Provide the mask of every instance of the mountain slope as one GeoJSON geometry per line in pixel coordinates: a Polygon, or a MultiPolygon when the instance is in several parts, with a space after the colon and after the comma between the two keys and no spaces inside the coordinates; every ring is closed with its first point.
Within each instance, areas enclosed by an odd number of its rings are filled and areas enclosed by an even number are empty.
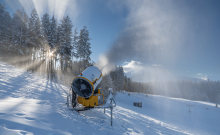
{"type": "Polygon", "coordinates": [[[220,122],[220,117],[217,116],[220,114],[220,108],[215,108],[214,104],[206,102],[201,102],[150,95],[147,98],[144,94],[136,93],[131,93],[130,97],[127,92],[117,94],[116,99],[117,106],[113,110],[113,127],[110,126],[110,110],[106,108],[106,113],[104,114],[103,109],[96,109],[80,112],[70,111],[66,106],[66,97],[69,87],[57,84],[44,79],[32,74],[23,71],[0,61],[0,135],[9,134],[80,134],[84,135],[92,134],[96,135],[129,134],[169,134],[173,135],[182,134],[220,134],[220,129],[217,127],[220,122]],[[132,102],[143,102],[143,108],[134,107],[132,102]],[[189,109],[187,105],[194,105],[191,109],[191,113],[189,113],[189,109]]]}
{"type": "Polygon", "coordinates": [[[67,92],[69,88],[49,81],[41,78],[37,76],[23,71],[7,64],[3,62],[0,62],[0,121],[0,134],[9,134],[7,133],[16,134],[26,134],[24,133],[34,134],[95,134],[98,132],[100,134],[104,134],[108,132],[113,134],[114,131],[97,130],[95,126],[88,122],[88,119],[81,114],[76,112],[69,111],[66,105],[66,98],[67,92]]]}

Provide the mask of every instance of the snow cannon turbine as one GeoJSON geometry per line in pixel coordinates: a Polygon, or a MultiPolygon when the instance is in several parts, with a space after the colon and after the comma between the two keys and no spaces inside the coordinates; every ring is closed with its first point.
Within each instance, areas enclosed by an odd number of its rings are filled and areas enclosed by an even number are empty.
{"type": "Polygon", "coordinates": [[[75,107],[77,103],[78,103],[84,106],[85,107],[91,107],[100,106],[104,104],[104,97],[103,92],[101,93],[99,88],[98,87],[102,79],[102,74],[100,70],[96,67],[94,66],[90,66],[81,73],[79,74],[77,78],[76,76],[73,80],[71,84],[72,89],[72,93],[71,104],[73,108],[75,107]]]}

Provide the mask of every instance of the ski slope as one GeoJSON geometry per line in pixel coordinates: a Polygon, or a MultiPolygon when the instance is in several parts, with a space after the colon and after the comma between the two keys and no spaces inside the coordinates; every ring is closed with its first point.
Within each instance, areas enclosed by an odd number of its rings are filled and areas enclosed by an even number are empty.
{"type": "Polygon", "coordinates": [[[170,98],[161,96],[149,95],[147,98],[144,94],[136,93],[131,93],[130,97],[126,92],[122,93],[118,93],[115,99],[117,104],[113,111],[113,127],[110,126],[110,110],[106,108],[106,113],[104,114],[103,109],[96,109],[80,112],[70,111],[66,106],[66,97],[69,87],[54,83],[32,74],[19,69],[0,61],[0,135],[22,134],[50,134],[48,135],[58,134],[73,135],[77,134],[86,135],[96,135],[139,134],[145,135],[146,134],[153,135],[162,134],[166,135],[191,134],[206,135],[210,134],[215,135],[220,135],[220,130],[219,126],[220,120],[220,108],[216,108],[215,104],[207,102],[200,102],[181,99],[170,98]],[[132,102],[143,102],[143,108],[134,107],[132,102]],[[187,105],[195,105],[190,108],[191,114],[187,105]]]}

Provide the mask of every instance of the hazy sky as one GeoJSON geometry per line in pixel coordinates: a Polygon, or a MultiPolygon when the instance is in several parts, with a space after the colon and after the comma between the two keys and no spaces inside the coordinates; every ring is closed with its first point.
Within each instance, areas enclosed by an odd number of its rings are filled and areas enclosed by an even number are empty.
{"type": "MultiPolygon", "coordinates": [[[[15,10],[24,8],[30,15],[30,11],[35,7],[41,16],[45,13],[54,14],[56,18],[61,19],[63,15],[69,15],[73,22],[74,28],[81,29],[85,24],[90,32],[92,52],[91,58],[95,61],[98,61],[100,55],[104,53],[110,62],[125,66],[128,72],[141,65],[150,71],[158,73],[162,72],[179,76],[185,76],[197,78],[204,78],[207,76],[211,79],[220,79],[220,0],[101,0],[47,0],[0,0],[0,2],[6,5],[8,11],[12,14],[15,10]]],[[[141,72],[145,72],[144,68],[140,68],[141,72]]]]}

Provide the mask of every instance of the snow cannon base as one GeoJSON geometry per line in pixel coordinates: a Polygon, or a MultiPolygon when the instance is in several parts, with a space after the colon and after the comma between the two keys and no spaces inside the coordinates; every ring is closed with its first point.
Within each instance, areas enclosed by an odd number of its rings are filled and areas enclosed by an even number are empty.
{"type": "Polygon", "coordinates": [[[99,88],[97,94],[95,94],[91,96],[88,98],[86,98],[78,96],[77,101],[80,105],[81,104],[86,107],[91,107],[100,106],[104,104],[104,96],[103,92],[101,93],[100,94],[100,90],[99,88]]]}
{"type": "Polygon", "coordinates": [[[87,110],[91,109],[96,108],[103,105],[104,103],[104,96],[103,92],[101,93],[99,88],[97,91],[97,93],[88,98],[86,98],[78,96],[77,95],[71,88],[67,97],[67,103],[66,103],[69,109],[71,110],[80,111],[87,110]]]}

